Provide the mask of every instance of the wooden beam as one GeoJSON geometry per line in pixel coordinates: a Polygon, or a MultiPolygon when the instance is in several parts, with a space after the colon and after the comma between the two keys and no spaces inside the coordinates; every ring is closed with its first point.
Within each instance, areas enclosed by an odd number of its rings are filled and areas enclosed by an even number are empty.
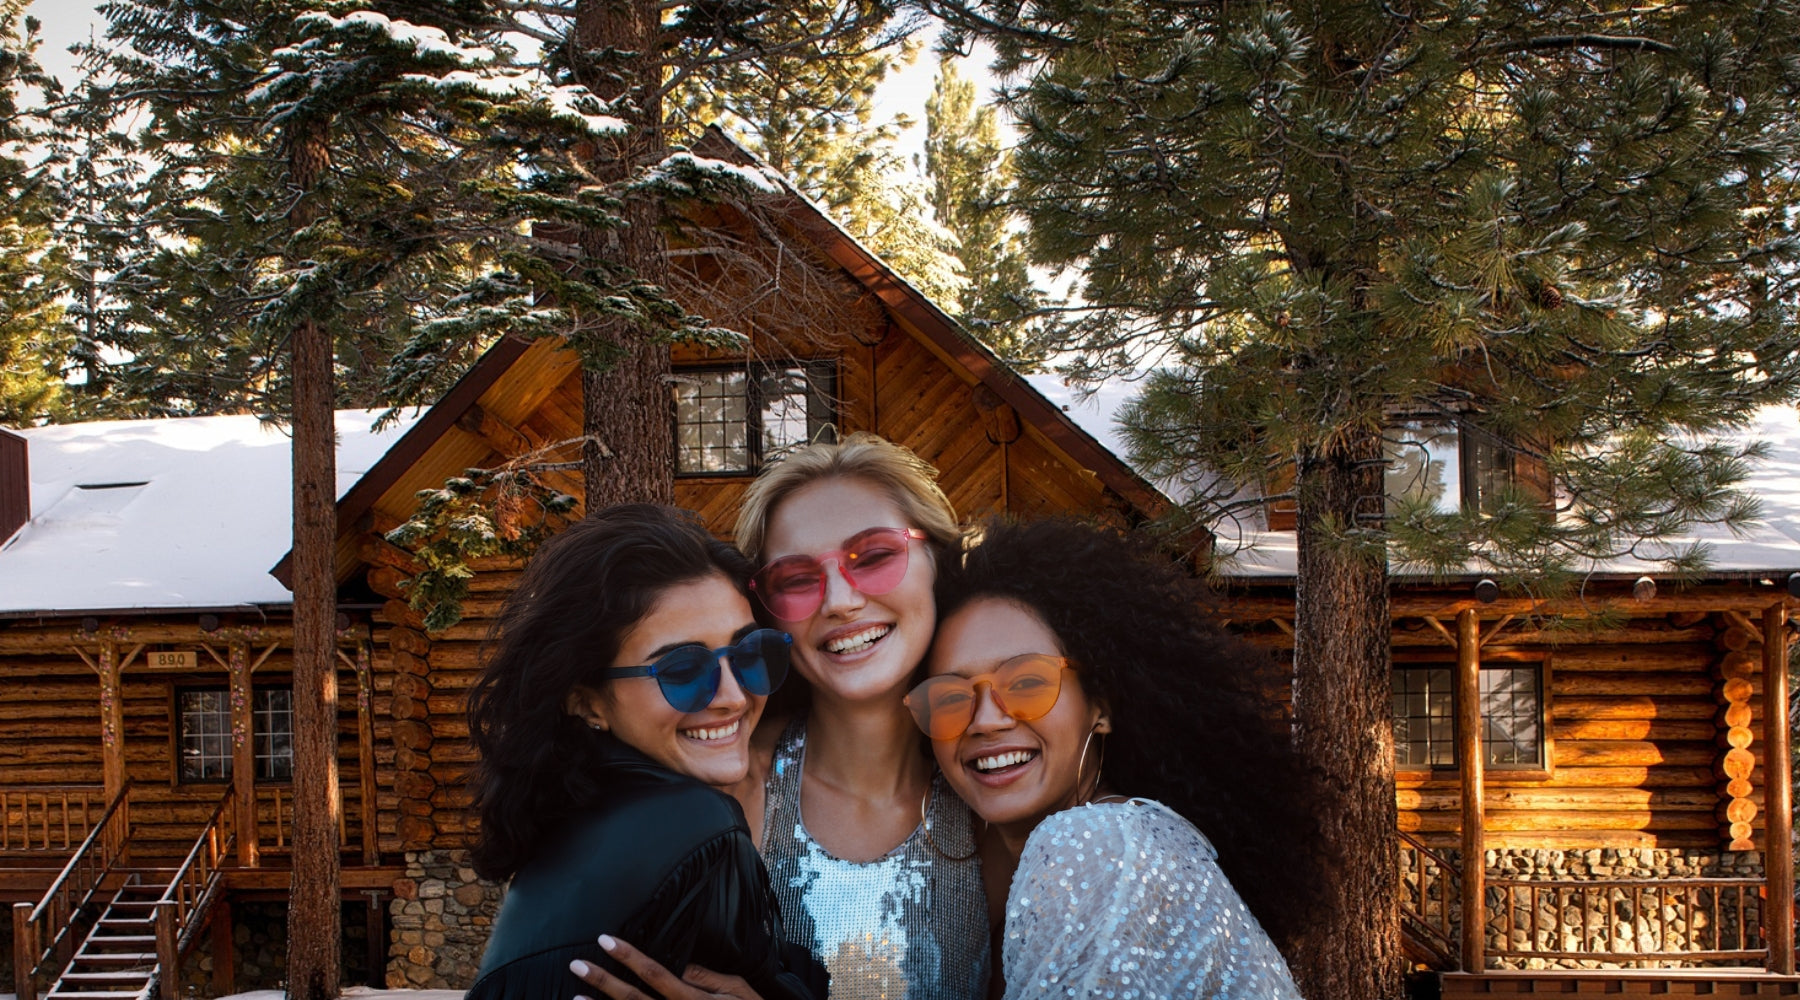
{"type": "MultiPolygon", "coordinates": [[[[46,628],[0,627],[0,656],[48,652],[65,653],[72,648],[96,648],[102,641],[137,644],[163,643],[200,645],[209,642],[227,641],[240,635],[253,644],[273,643],[283,647],[291,645],[292,627],[285,624],[241,628],[224,628],[208,633],[196,625],[174,625],[159,623],[104,628],[99,633],[85,633],[76,625],[46,628]]],[[[366,623],[356,622],[337,634],[342,643],[368,638],[370,633],[366,623]]]]}
{"type": "MultiPolygon", "coordinates": [[[[1422,592],[1407,590],[1404,581],[1395,581],[1389,610],[1393,620],[1430,615],[1448,620],[1464,610],[1474,610],[1484,618],[1495,619],[1505,615],[1590,617],[1604,609],[1632,618],[1646,618],[1681,612],[1720,612],[1732,610],[1759,615],[1774,602],[1792,610],[1800,607],[1800,600],[1788,598],[1776,587],[1741,585],[1705,585],[1641,602],[1631,599],[1629,589],[1587,596],[1546,599],[1504,596],[1490,604],[1440,591],[1422,592]]],[[[1262,592],[1236,594],[1226,593],[1219,602],[1219,612],[1241,620],[1293,617],[1294,601],[1291,592],[1279,595],[1262,592]]]]}
{"type": "Polygon", "coordinates": [[[1462,865],[1461,934],[1462,968],[1477,973],[1485,968],[1485,918],[1484,761],[1482,753],[1479,681],[1480,653],[1480,626],[1477,612],[1468,608],[1457,614],[1457,665],[1455,683],[1456,737],[1461,777],[1461,861],[1462,865]]]}
{"type": "Polygon", "coordinates": [[[126,775],[123,739],[124,728],[119,656],[117,643],[107,639],[102,644],[97,662],[97,671],[100,687],[100,711],[103,779],[106,797],[109,802],[124,786],[126,775]]]}
{"type": "Polygon", "coordinates": [[[495,453],[507,459],[532,451],[537,445],[529,435],[500,419],[477,403],[472,403],[456,421],[455,425],[458,429],[481,438],[495,453]]]}
{"type": "Polygon", "coordinates": [[[212,974],[213,992],[215,996],[230,996],[236,993],[236,960],[231,900],[222,894],[220,898],[214,902],[210,919],[211,928],[212,974]]]}
{"type": "Polygon", "coordinates": [[[359,768],[359,811],[361,827],[363,863],[372,866],[379,863],[378,836],[375,802],[376,787],[372,709],[373,691],[370,646],[367,641],[358,644],[354,667],[357,684],[357,705],[359,768]]]}
{"type": "Polygon", "coordinates": [[[237,862],[241,865],[254,868],[260,862],[260,842],[256,809],[255,764],[253,737],[253,692],[251,677],[254,668],[249,662],[250,646],[240,636],[230,642],[227,665],[232,749],[233,780],[237,862]]]}
{"type": "Polygon", "coordinates": [[[1784,606],[1779,604],[1766,608],[1762,616],[1764,757],[1765,761],[1765,866],[1768,912],[1763,923],[1769,949],[1769,971],[1782,975],[1795,974],[1791,772],[1789,726],[1787,614],[1784,606]]]}

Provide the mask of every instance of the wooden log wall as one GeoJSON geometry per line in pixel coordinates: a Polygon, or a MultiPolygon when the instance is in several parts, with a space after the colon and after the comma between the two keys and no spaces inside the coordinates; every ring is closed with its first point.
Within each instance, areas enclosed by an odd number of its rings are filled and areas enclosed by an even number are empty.
{"type": "MultiPolygon", "coordinates": [[[[226,657],[225,640],[201,636],[190,617],[183,620],[135,620],[127,632],[166,637],[192,634],[195,641],[154,642],[127,664],[121,675],[119,709],[121,718],[124,773],[132,782],[134,852],[144,858],[181,857],[229,785],[216,781],[183,783],[178,780],[176,733],[176,691],[187,688],[227,688],[227,670],[199,647],[204,641],[226,657]],[[150,668],[147,654],[162,649],[194,650],[197,667],[174,672],[150,668]]],[[[100,789],[104,775],[100,681],[93,667],[78,655],[69,639],[79,628],[79,622],[59,622],[36,627],[15,625],[0,632],[0,788],[22,792],[78,786],[100,789]]],[[[353,845],[360,832],[359,811],[355,808],[359,750],[354,682],[341,685],[339,757],[348,803],[347,826],[353,845]]],[[[277,646],[253,674],[256,686],[289,684],[292,663],[288,649],[277,646]]],[[[105,794],[96,791],[95,817],[105,806],[105,794]]],[[[274,830],[262,832],[273,843],[274,830]]],[[[259,660],[266,647],[250,656],[259,660]]],[[[119,653],[123,659],[135,641],[119,653]]]]}

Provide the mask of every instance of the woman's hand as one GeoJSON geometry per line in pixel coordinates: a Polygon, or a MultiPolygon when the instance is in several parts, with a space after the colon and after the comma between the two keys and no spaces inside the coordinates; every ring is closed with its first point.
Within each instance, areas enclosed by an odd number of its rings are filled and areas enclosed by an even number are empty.
{"type": "MultiPolygon", "coordinates": [[[[599,937],[600,946],[613,958],[623,964],[660,995],[661,1000],[763,1000],[741,977],[720,974],[696,965],[690,965],[679,979],[661,965],[632,946],[609,935],[599,937]]],[[[581,960],[574,960],[570,966],[571,972],[612,1000],[658,1000],[600,968],[581,960]]]]}

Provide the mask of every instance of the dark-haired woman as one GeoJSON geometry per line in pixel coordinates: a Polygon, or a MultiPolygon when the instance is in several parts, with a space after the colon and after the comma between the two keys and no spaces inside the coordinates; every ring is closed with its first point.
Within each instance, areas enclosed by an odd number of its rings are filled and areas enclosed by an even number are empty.
{"type": "Polygon", "coordinates": [[[783,946],[780,913],[738,805],[718,788],[743,780],[749,763],[749,739],[767,696],[787,673],[789,636],[757,626],[745,595],[750,566],[683,511],[652,505],[623,505],[600,510],[557,536],[535,556],[501,617],[497,649],[470,695],[471,732],[481,757],[476,798],[481,824],[474,865],[481,876],[512,881],[470,998],[476,1000],[573,998],[583,986],[570,969],[599,968],[630,976],[601,949],[602,936],[625,938],[667,967],[681,969],[694,962],[741,978],[767,999],[823,997],[824,974],[803,950],[783,946]]]}
{"type": "Polygon", "coordinates": [[[1295,939],[1318,884],[1305,859],[1317,856],[1306,801],[1307,777],[1256,695],[1257,653],[1234,642],[1200,619],[1195,585],[1176,565],[1146,555],[1116,535],[1067,521],[992,525],[958,571],[944,575],[938,593],[940,620],[925,678],[906,698],[948,781],[996,835],[1014,869],[1006,905],[1002,958],[1006,997],[1259,998],[1297,1000],[1299,993],[1273,940],[1295,939]]]}

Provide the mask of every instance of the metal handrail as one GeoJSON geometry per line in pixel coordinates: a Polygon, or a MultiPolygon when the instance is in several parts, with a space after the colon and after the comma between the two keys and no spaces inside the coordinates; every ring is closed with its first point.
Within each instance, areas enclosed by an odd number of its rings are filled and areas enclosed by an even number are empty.
{"type": "Polygon", "coordinates": [[[109,803],[99,819],[36,906],[21,902],[14,905],[14,980],[18,1000],[35,1000],[35,973],[68,939],[75,916],[88,905],[122,854],[129,839],[129,794],[132,784],[128,779],[109,803]],[[86,886],[80,890],[80,899],[71,903],[70,883],[84,872],[89,874],[86,886]],[[47,945],[40,946],[44,936],[42,928],[53,923],[58,927],[47,945]]]}
{"type": "Polygon", "coordinates": [[[198,920],[209,906],[220,881],[220,860],[229,857],[234,847],[235,833],[229,829],[233,792],[227,790],[154,907],[160,995],[179,996],[180,953],[198,920]]]}

